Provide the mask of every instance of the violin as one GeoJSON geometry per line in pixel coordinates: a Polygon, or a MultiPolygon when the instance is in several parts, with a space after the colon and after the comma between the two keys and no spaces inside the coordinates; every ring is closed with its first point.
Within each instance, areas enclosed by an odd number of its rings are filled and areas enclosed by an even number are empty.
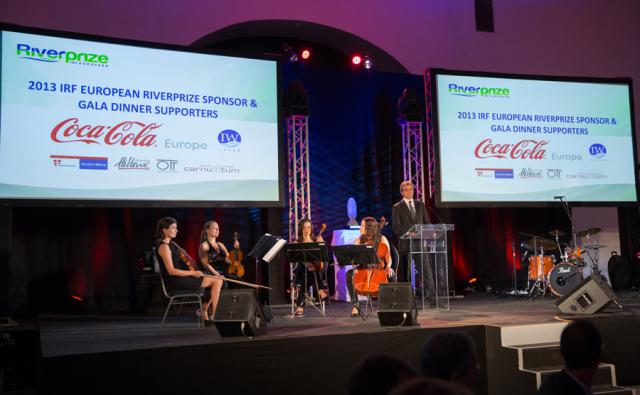
{"type": "Polygon", "coordinates": [[[181,259],[187,266],[190,271],[196,271],[200,270],[200,266],[198,262],[189,256],[187,252],[175,242],[171,240],[171,244],[176,247],[179,253],[181,259]]]}
{"type": "MultiPolygon", "coordinates": [[[[313,262],[314,270],[317,272],[321,272],[325,267],[325,262],[323,261],[315,261],[317,262],[313,262]]],[[[318,235],[316,239],[322,236],[322,234],[326,229],[326,225],[327,224],[323,223],[319,231],[318,235]]]]}
{"type": "MultiPolygon", "coordinates": [[[[175,242],[171,241],[171,244],[175,246],[178,250],[181,259],[188,267],[190,271],[195,271],[200,270],[200,266],[198,262],[189,256],[187,252],[175,242]]],[[[204,276],[207,277],[217,278],[227,282],[230,282],[251,287],[256,289],[261,288],[271,290],[273,288],[265,286],[237,280],[229,279],[219,275],[213,275],[204,273],[204,276]]],[[[244,269],[242,266],[242,274],[244,274],[244,269]]],[[[238,252],[242,254],[239,250],[238,252]]]]}
{"type": "MultiPolygon", "coordinates": [[[[242,263],[243,255],[242,250],[241,252],[239,248],[235,248],[230,252],[229,257],[231,262],[227,271],[229,275],[234,275],[239,278],[243,277],[245,273],[245,269],[242,263]]],[[[233,240],[234,246],[236,241],[238,241],[238,233],[234,231],[233,236],[233,240]]]]}
{"type": "Polygon", "coordinates": [[[389,247],[384,243],[380,242],[382,236],[381,231],[386,224],[386,220],[383,216],[378,223],[378,233],[376,237],[372,242],[375,251],[377,256],[380,260],[377,267],[371,267],[363,269],[357,269],[354,273],[353,281],[355,290],[359,294],[373,296],[377,296],[379,291],[379,284],[388,283],[388,278],[385,269],[387,265],[386,258],[389,252],[389,247]]]}

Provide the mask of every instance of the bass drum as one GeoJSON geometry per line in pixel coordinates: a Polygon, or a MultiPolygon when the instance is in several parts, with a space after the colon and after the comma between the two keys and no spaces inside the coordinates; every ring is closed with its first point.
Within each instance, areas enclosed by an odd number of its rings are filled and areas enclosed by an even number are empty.
{"type": "Polygon", "coordinates": [[[549,288],[554,295],[558,296],[562,296],[577,286],[583,279],[582,270],[573,264],[566,263],[562,263],[557,265],[549,272],[548,277],[549,288]]]}

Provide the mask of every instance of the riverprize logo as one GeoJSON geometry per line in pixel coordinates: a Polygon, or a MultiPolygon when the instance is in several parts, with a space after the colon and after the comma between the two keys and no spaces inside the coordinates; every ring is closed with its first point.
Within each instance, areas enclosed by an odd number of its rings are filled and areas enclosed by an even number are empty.
{"type": "Polygon", "coordinates": [[[482,86],[470,86],[458,85],[454,83],[450,83],[448,86],[448,90],[450,94],[455,95],[469,97],[479,96],[484,97],[491,97],[508,98],[510,94],[510,90],[507,88],[490,87],[482,86]]]}
{"type": "Polygon", "coordinates": [[[39,48],[28,45],[30,44],[19,43],[18,42],[16,50],[17,56],[24,59],[53,63],[62,61],[69,64],[76,64],[93,65],[103,67],[108,66],[109,58],[107,55],[94,53],[84,52],[68,51],[50,48],[39,48]]]}

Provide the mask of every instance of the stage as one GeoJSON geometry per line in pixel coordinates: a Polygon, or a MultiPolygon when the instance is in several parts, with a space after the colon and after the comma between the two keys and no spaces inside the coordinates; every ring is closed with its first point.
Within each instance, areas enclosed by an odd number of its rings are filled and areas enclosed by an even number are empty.
{"type": "MultiPolygon", "coordinates": [[[[560,315],[551,297],[533,300],[488,294],[472,294],[452,299],[450,311],[420,311],[418,327],[381,327],[374,312],[365,320],[350,317],[350,304],[335,301],[328,307],[326,317],[307,307],[305,317],[291,319],[290,308],[280,306],[273,309],[275,316],[269,324],[267,333],[252,339],[242,337],[222,338],[214,327],[198,328],[193,317],[170,317],[165,325],[160,324],[161,316],[57,315],[39,316],[38,326],[42,358],[38,365],[38,390],[47,393],[127,392],[140,391],[146,392],[235,393],[240,394],[299,393],[312,394],[345,393],[351,369],[367,354],[384,353],[403,359],[418,371],[420,349],[429,335],[440,330],[465,331],[475,340],[480,364],[480,373],[476,389],[476,394],[535,394],[536,380],[562,363],[558,356],[557,344],[560,332],[570,317],[560,315]]],[[[637,315],[640,310],[640,299],[636,293],[622,294],[620,303],[627,309],[609,306],[603,313],[576,318],[593,320],[603,333],[604,361],[615,365],[616,375],[599,374],[601,388],[613,384],[624,385],[640,384],[640,371],[636,351],[640,349],[640,321],[637,315]]],[[[605,367],[606,372],[615,370],[605,367]]]]}

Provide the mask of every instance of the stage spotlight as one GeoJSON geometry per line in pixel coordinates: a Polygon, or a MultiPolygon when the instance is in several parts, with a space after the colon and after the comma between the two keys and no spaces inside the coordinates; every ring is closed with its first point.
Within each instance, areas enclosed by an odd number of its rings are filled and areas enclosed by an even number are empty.
{"type": "Polygon", "coordinates": [[[357,66],[359,66],[362,62],[363,60],[361,56],[359,55],[353,55],[351,59],[352,65],[357,66]]]}
{"type": "Polygon", "coordinates": [[[300,54],[301,59],[304,61],[310,59],[311,55],[311,50],[307,49],[303,49],[300,54]]]}
{"type": "Polygon", "coordinates": [[[289,44],[285,43],[283,43],[282,48],[284,60],[285,58],[288,62],[293,63],[298,62],[298,53],[295,51],[293,49],[289,44]]]}
{"type": "Polygon", "coordinates": [[[364,69],[369,70],[373,67],[373,63],[370,57],[365,55],[363,65],[364,69]]]}

